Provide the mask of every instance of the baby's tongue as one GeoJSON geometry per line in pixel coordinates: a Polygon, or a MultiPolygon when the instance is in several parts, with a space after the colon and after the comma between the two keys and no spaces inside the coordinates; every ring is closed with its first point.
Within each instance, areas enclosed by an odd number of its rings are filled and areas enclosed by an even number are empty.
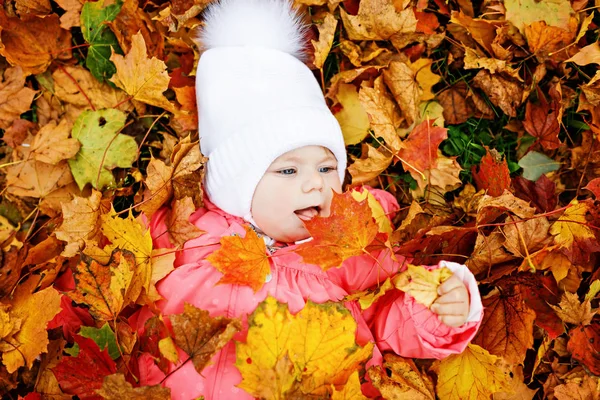
{"type": "Polygon", "coordinates": [[[318,214],[318,212],[315,207],[311,207],[307,208],[295,211],[296,214],[301,220],[306,221],[310,220],[318,214]]]}

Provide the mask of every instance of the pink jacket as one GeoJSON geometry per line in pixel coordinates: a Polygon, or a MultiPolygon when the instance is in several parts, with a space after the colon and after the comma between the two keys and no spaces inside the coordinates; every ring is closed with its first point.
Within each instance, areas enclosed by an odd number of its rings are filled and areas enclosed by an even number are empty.
{"type": "MultiPolygon", "coordinates": [[[[210,315],[242,318],[244,329],[233,338],[242,341],[247,331],[246,317],[269,295],[288,305],[290,312],[295,313],[303,308],[307,299],[317,303],[340,300],[346,295],[372,287],[405,267],[406,259],[395,263],[385,251],[373,255],[380,260],[380,265],[367,255],[350,258],[340,267],[324,271],[318,266],[304,263],[293,251],[295,244],[277,250],[277,257],[271,258],[271,272],[261,290],[256,293],[248,286],[224,284],[216,285],[222,276],[205,258],[219,248],[220,237],[236,234],[245,235],[244,221],[226,213],[207,201],[205,208],[198,210],[190,216],[190,221],[206,233],[187,242],[175,262],[176,269],[157,285],[159,293],[165,298],[157,304],[164,315],[181,313],[186,302],[208,311],[210,315]]],[[[345,302],[357,323],[356,343],[363,345],[369,341],[375,342],[373,358],[369,361],[368,366],[381,363],[381,351],[392,351],[404,357],[429,358],[441,358],[462,351],[473,338],[481,322],[483,310],[476,280],[466,267],[456,263],[442,262],[436,267],[447,266],[464,281],[470,291],[471,307],[468,322],[457,328],[447,327],[427,308],[415,302],[412,297],[394,289],[386,294],[367,310],[362,311],[356,302],[345,302]]],[[[233,340],[212,358],[211,362],[199,376],[191,361],[182,366],[170,365],[170,370],[181,367],[164,381],[164,385],[171,388],[172,399],[192,399],[204,395],[206,400],[227,399],[253,399],[250,395],[235,386],[241,382],[241,375],[235,366],[235,344],[233,340]]],[[[166,376],[155,364],[148,353],[140,357],[139,370],[141,385],[156,385],[166,376]]],[[[153,217],[150,226],[155,248],[173,247],[166,233],[165,217],[166,209],[161,209],[153,217]]],[[[389,216],[400,208],[393,196],[385,191],[369,189],[389,216]]],[[[141,335],[144,323],[153,314],[144,308],[137,317],[137,328],[141,335]]],[[[366,396],[375,397],[379,392],[367,382],[361,389],[366,396]]],[[[186,360],[186,355],[180,350],[180,360],[186,360]]]]}

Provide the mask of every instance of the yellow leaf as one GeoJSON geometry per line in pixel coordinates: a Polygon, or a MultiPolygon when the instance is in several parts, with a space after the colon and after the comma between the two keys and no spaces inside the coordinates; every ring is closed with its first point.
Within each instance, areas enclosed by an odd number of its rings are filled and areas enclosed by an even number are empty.
{"type": "Polygon", "coordinates": [[[391,164],[393,157],[384,153],[368,144],[363,144],[363,158],[357,159],[348,169],[352,177],[352,184],[361,184],[366,183],[375,178],[376,178],[391,164]],[[366,148],[366,158],[364,154],[366,148]]]}
{"type": "Polygon", "coordinates": [[[390,372],[391,376],[387,374],[378,366],[369,367],[368,374],[372,380],[373,384],[382,394],[385,399],[396,400],[435,400],[433,383],[427,374],[421,373],[412,360],[403,358],[393,354],[386,354],[384,357],[384,369],[390,372]]]}
{"type": "Polygon", "coordinates": [[[389,219],[380,203],[377,200],[368,190],[365,189],[361,192],[356,190],[352,190],[351,194],[356,201],[360,202],[366,199],[368,200],[368,204],[371,209],[374,218],[379,227],[379,232],[387,233],[391,233],[393,230],[389,219]]]}
{"type": "Polygon", "coordinates": [[[440,400],[471,400],[488,399],[494,392],[511,392],[509,371],[500,366],[500,359],[478,346],[469,343],[467,348],[460,354],[450,356],[440,361],[436,361],[432,366],[432,370],[436,372],[438,376],[436,391],[440,400]]]}
{"type": "Polygon", "coordinates": [[[19,321],[20,329],[11,339],[5,338],[0,350],[3,352],[2,361],[8,372],[12,373],[22,366],[30,368],[37,357],[42,353],[46,352],[49,341],[46,329],[48,323],[60,310],[60,295],[54,288],[50,287],[32,294],[36,287],[38,279],[32,276],[26,281],[18,285],[11,303],[9,314],[12,321],[19,321]]]}
{"type": "Polygon", "coordinates": [[[319,41],[311,40],[311,42],[315,50],[314,55],[315,57],[314,64],[317,69],[323,68],[323,66],[332,46],[338,21],[331,13],[326,13],[321,23],[316,24],[319,31],[319,41]]]}
{"type": "Polygon", "coordinates": [[[69,138],[71,130],[66,119],[62,119],[57,126],[56,121],[51,121],[44,125],[36,135],[33,141],[31,155],[38,161],[54,165],[63,160],[71,158],[79,151],[80,143],[76,138],[69,138]]]}
{"type": "Polygon", "coordinates": [[[410,33],[416,31],[417,24],[417,20],[411,7],[398,11],[391,0],[361,0],[358,15],[354,16],[348,14],[341,8],[340,13],[347,35],[350,40],[386,40],[396,33],[410,33]]]}
{"type": "Polygon", "coordinates": [[[359,377],[358,371],[354,371],[348,380],[348,381],[340,391],[336,390],[333,393],[331,399],[334,400],[358,400],[369,399],[363,395],[361,389],[361,385],[359,377]]]}
{"type": "Polygon", "coordinates": [[[421,92],[419,103],[425,101],[432,100],[436,96],[431,92],[432,87],[440,81],[441,77],[430,70],[434,60],[421,58],[410,65],[411,68],[414,72],[416,81],[421,92]]]}
{"type": "Polygon", "coordinates": [[[452,276],[452,272],[446,267],[435,269],[429,271],[421,266],[416,266],[409,264],[407,270],[395,276],[392,281],[396,288],[409,294],[414,297],[417,302],[429,307],[434,303],[438,296],[437,289],[440,284],[452,276]]]}
{"type": "Polygon", "coordinates": [[[163,108],[169,111],[175,112],[175,107],[166,98],[162,93],[168,89],[169,79],[167,68],[164,62],[154,57],[150,59],[147,57],[146,46],[142,33],[138,32],[137,34],[133,35],[131,49],[126,56],[122,56],[113,52],[110,59],[115,64],[116,72],[111,81],[135,99],[141,102],[163,108]]]}
{"type": "Polygon", "coordinates": [[[598,293],[599,291],[600,293],[600,280],[596,278],[591,284],[587,294],[586,293],[585,299],[590,301],[595,298],[598,293]]]}
{"type": "Polygon", "coordinates": [[[577,199],[573,199],[568,207],[563,214],[550,228],[550,232],[554,237],[554,242],[562,248],[567,249],[568,253],[566,254],[572,261],[579,260],[587,260],[592,252],[600,250],[600,246],[597,241],[593,231],[587,225],[586,214],[588,210],[588,203],[584,202],[578,202],[577,199]]]}
{"type": "Polygon", "coordinates": [[[85,245],[86,240],[91,239],[98,232],[97,222],[100,212],[100,205],[102,193],[92,189],[92,194],[87,198],[75,196],[71,202],[62,204],[63,222],[55,232],[56,237],[61,240],[68,243],[62,253],[63,257],[74,257],[85,245]]]}
{"type": "Polygon", "coordinates": [[[127,218],[122,218],[112,209],[110,213],[101,216],[102,222],[101,231],[110,240],[111,244],[106,246],[103,250],[111,252],[115,249],[129,250],[135,257],[135,272],[127,295],[136,301],[144,289],[148,294],[152,275],[151,261],[152,251],[152,239],[149,230],[145,231],[143,226],[134,218],[130,212],[127,218]]]}
{"type": "Polygon", "coordinates": [[[179,359],[176,347],[171,337],[165,337],[159,341],[158,346],[161,354],[168,360],[173,364],[177,364],[179,359]]]}
{"type": "Polygon", "coordinates": [[[373,290],[368,290],[355,293],[344,298],[345,301],[349,301],[358,300],[360,306],[362,310],[364,310],[372,306],[375,301],[382,296],[389,290],[394,288],[390,278],[387,278],[383,284],[373,290]]]}
{"type": "Polygon", "coordinates": [[[548,305],[553,309],[563,322],[568,323],[585,326],[590,324],[597,310],[592,310],[590,300],[584,300],[584,303],[580,302],[577,293],[564,292],[562,295],[559,305],[560,306],[548,305]]]}
{"type": "Polygon", "coordinates": [[[337,101],[341,104],[343,109],[334,114],[339,123],[344,137],[344,141],[346,145],[356,144],[361,142],[369,133],[370,126],[368,114],[363,107],[359,99],[358,93],[355,86],[350,84],[340,83],[336,97],[337,101]]]}
{"type": "Polygon", "coordinates": [[[149,301],[156,301],[162,299],[155,286],[156,284],[174,270],[175,251],[169,248],[162,249],[152,249],[152,270],[151,283],[148,294],[149,301]]]}

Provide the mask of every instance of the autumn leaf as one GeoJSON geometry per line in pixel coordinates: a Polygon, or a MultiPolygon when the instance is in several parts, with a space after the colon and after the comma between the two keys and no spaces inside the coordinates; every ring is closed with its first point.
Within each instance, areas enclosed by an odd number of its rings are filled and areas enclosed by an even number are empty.
{"type": "Polygon", "coordinates": [[[286,398],[286,394],[308,395],[310,394],[324,396],[332,393],[331,384],[340,387],[346,383],[353,371],[371,355],[373,346],[370,342],[364,347],[360,347],[355,344],[356,324],[348,310],[338,303],[316,304],[309,301],[297,315],[292,316],[287,309],[287,305],[279,303],[272,297],[268,297],[249,317],[249,328],[246,342],[236,342],[236,364],[242,375],[242,382],[239,386],[254,396],[262,398],[286,398]]]}
{"type": "Polygon", "coordinates": [[[472,342],[495,355],[503,357],[509,364],[523,364],[525,357],[526,351],[533,346],[533,324],[536,316],[535,312],[525,305],[522,297],[518,294],[506,294],[495,290],[481,300],[486,310],[479,332],[472,342]]]}
{"type": "Polygon", "coordinates": [[[221,317],[211,318],[208,312],[197,308],[187,303],[184,306],[184,313],[169,315],[175,337],[175,343],[189,355],[197,372],[201,373],[204,368],[213,356],[218,351],[229,342],[235,333],[242,329],[238,320],[221,317]]]}
{"type": "Polygon", "coordinates": [[[315,57],[314,64],[316,68],[321,69],[323,66],[333,43],[335,31],[336,31],[338,20],[330,13],[325,13],[320,24],[316,25],[319,31],[319,41],[311,40],[311,42],[315,51],[314,53],[315,57]]]}
{"type": "Polygon", "coordinates": [[[8,129],[18,117],[29,109],[36,92],[30,88],[25,86],[25,80],[26,76],[20,66],[17,66],[12,68],[8,68],[4,71],[0,80],[0,99],[4,99],[0,101],[0,129],[8,129]]]}
{"type": "Polygon", "coordinates": [[[431,400],[435,399],[433,383],[428,375],[421,373],[412,360],[403,358],[393,354],[386,354],[384,357],[383,370],[378,366],[371,367],[368,371],[368,375],[372,380],[373,384],[382,394],[384,398],[389,399],[431,400]],[[392,374],[384,372],[389,370],[392,374]]]}
{"type": "Polygon", "coordinates": [[[108,400],[130,399],[133,400],[170,400],[171,396],[169,388],[164,388],[159,385],[139,387],[134,388],[130,383],[126,381],[124,375],[119,373],[106,376],[102,384],[101,388],[96,391],[103,399],[108,400]]]}
{"type": "Polygon", "coordinates": [[[549,25],[560,27],[567,29],[569,24],[569,20],[573,10],[568,0],[559,0],[548,2],[537,2],[534,0],[508,0],[505,2],[506,14],[506,19],[523,32],[525,27],[537,21],[544,21],[549,25]]]}
{"type": "Polygon", "coordinates": [[[550,180],[544,175],[541,175],[534,183],[519,176],[512,181],[515,188],[515,195],[520,198],[528,201],[536,207],[537,211],[542,213],[554,210],[557,204],[556,187],[555,183],[550,180]]]}
{"type": "Polygon", "coordinates": [[[368,399],[363,394],[361,390],[361,384],[359,376],[358,371],[355,371],[349,378],[347,382],[341,390],[336,390],[334,389],[331,398],[333,400],[364,400],[368,399]]]}
{"type": "Polygon", "coordinates": [[[148,58],[146,52],[146,46],[142,34],[139,32],[132,37],[132,47],[125,57],[113,52],[110,59],[116,65],[116,74],[109,80],[122,89],[136,100],[151,105],[164,108],[170,111],[174,111],[175,107],[164,97],[163,92],[167,90],[169,79],[164,62],[156,58],[148,58]]]}
{"type": "Polygon", "coordinates": [[[512,79],[505,78],[497,74],[490,74],[489,71],[481,70],[474,78],[473,83],[486,93],[492,103],[501,109],[503,112],[512,117],[517,117],[517,108],[522,102],[522,98],[523,90],[521,86],[512,79]]]}
{"type": "Polygon", "coordinates": [[[75,196],[71,202],[62,204],[63,222],[55,232],[56,237],[61,240],[68,243],[62,253],[66,257],[71,257],[78,253],[85,246],[85,242],[96,234],[98,230],[97,223],[100,212],[101,192],[95,191],[87,198],[75,196]]]}
{"type": "Polygon", "coordinates": [[[102,387],[104,377],[111,375],[117,372],[117,368],[115,362],[109,357],[107,348],[101,351],[93,340],[76,335],[74,339],[79,349],[77,356],[63,357],[59,363],[52,370],[58,381],[62,390],[66,393],[77,396],[83,400],[98,400],[103,398],[95,392],[102,387]]]}
{"type": "Polygon", "coordinates": [[[119,133],[125,123],[125,114],[115,109],[108,109],[99,111],[83,111],[73,126],[72,137],[81,142],[81,148],[74,159],[69,160],[69,165],[80,190],[89,182],[94,188],[101,190],[107,186],[114,186],[116,182],[111,171],[115,168],[126,168],[131,166],[137,154],[137,146],[133,138],[119,133]]]}
{"type": "Polygon", "coordinates": [[[590,299],[587,299],[582,302],[580,302],[577,294],[566,292],[564,292],[558,307],[556,306],[550,305],[561,319],[563,322],[573,324],[585,326],[590,325],[593,318],[598,311],[598,309],[592,310],[590,299]]]}
{"type": "Polygon", "coordinates": [[[590,208],[588,202],[579,202],[575,198],[570,204],[563,214],[550,228],[550,232],[554,237],[554,242],[567,251],[567,254],[573,262],[586,262],[592,253],[600,250],[600,245],[598,243],[593,231],[587,225],[586,214],[590,208]]]}
{"type": "Polygon", "coordinates": [[[191,223],[189,221],[189,217],[196,209],[190,196],[187,196],[180,200],[174,200],[171,210],[169,210],[167,218],[167,223],[169,235],[172,243],[178,246],[183,246],[184,243],[189,240],[199,236],[204,232],[191,223]]]}
{"type": "Polygon", "coordinates": [[[408,264],[407,270],[396,275],[392,280],[392,282],[396,288],[411,295],[419,303],[424,305],[429,308],[439,296],[437,290],[440,284],[452,276],[452,272],[446,267],[428,270],[423,267],[408,264]]]}
{"type": "Polygon", "coordinates": [[[86,326],[82,326],[78,334],[86,338],[92,339],[98,346],[101,352],[106,348],[110,357],[114,360],[120,357],[121,353],[117,343],[115,334],[107,322],[100,328],[86,326]]]}
{"type": "Polygon", "coordinates": [[[31,155],[38,161],[50,164],[56,164],[62,160],[72,158],[80,150],[80,142],[74,138],[69,138],[70,134],[70,130],[67,121],[63,119],[58,125],[53,121],[51,121],[40,129],[33,140],[31,151],[31,155]]]}
{"type": "Polygon", "coordinates": [[[556,149],[560,146],[560,142],[558,136],[560,129],[559,122],[557,118],[555,107],[548,103],[542,95],[540,99],[540,104],[533,104],[531,101],[527,103],[525,118],[523,124],[527,132],[531,135],[537,138],[539,142],[545,149],[550,150],[556,149]]]}
{"type": "Polygon", "coordinates": [[[255,293],[260,290],[264,284],[266,276],[271,272],[269,258],[264,240],[258,237],[256,233],[249,227],[245,226],[246,234],[244,238],[237,235],[229,237],[225,236],[221,238],[221,248],[217,251],[211,254],[207,259],[215,268],[225,275],[217,283],[226,284],[236,284],[250,286],[255,293]]]}
{"type": "Polygon", "coordinates": [[[336,98],[342,108],[334,114],[340,125],[344,138],[345,145],[355,144],[359,143],[369,134],[370,124],[368,115],[360,102],[357,90],[354,85],[341,83],[339,87],[336,98]]]}
{"type": "Polygon", "coordinates": [[[486,155],[482,158],[481,163],[477,169],[474,165],[472,168],[473,178],[478,190],[486,190],[490,196],[500,196],[505,190],[510,188],[511,182],[510,173],[507,164],[506,159],[502,159],[501,155],[494,150],[490,151],[489,148],[486,148],[486,155]]]}
{"type": "Polygon", "coordinates": [[[568,351],[572,353],[573,360],[576,360],[587,367],[593,375],[600,375],[600,322],[596,317],[589,326],[579,326],[575,327],[569,331],[568,351]]]}
{"type": "Polygon", "coordinates": [[[127,250],[117,250],[112,253],[109,264],[103,265],[86,255],[82,255],[82,259],[73,274],[77,290],[66,293],[75,302],[88,305],[90,313],[97,319],[102,321],[115,320],[122,309],[133,300],[126,295],[132,280],[135,267],[135,255],[127,250]]]}
{"type": "Polygon", "coordinates": [[[6,303],[0,303],[0,307],[7,307],[9,311],[0,311],[0,321],[2,321],[0,352],[2,352],[2,362],[8,372],[12,373],[23,366],[31,368],[34,361],[41,353],[46,352],[49,341],[46,329],[48,323],[60,310],[60,295],[54,288],[50,287],[34,293],[37,283],[36,277],[31,277],[17,287],[10,302],[6,303]]]}
{"type": "Polygon", "coordinates": [[[582,66],[587,65],[593,63],[600,64],[600,45],[596,42],[584,47],[575,55],[565,62],[573,62],[577,64],[582,66]]]}
{"type": "Polygon", "coordinates": [[[598,396],[598,388],[600,384],[597,377],[593,377],[588,375],[584,375],[583,378],[579,377],[574,377],[566,381],[566,383],[559,385],[554,388],[554,394],[557,400],[568,400],[576,398],[597,400],[598,396]]]}
{"type": "Polygon", "coordinates": [[[417,20],[411,7],[403,10],[397,11],[391,1],[366,0],[360,2],[360,7],[356,16],[350,15],[341,8],[340,13],[348,38],[352,40],[388,40],[393,34],[401,32],[415,32],[417,24],[417,20]]]}
{"type": "Polygon", "coordinates": [[[523,169],[523,173],[522,177],[531,181],[536,181],[546,173],[555,171],[560,168],[560,164],[542,153],[530,151],[518,161],[519,166],[523,169]]]}
{"type": "Polygon", "coordinates": [[[403,168],[413,176],[418,178],[423,175],[425,171],[435,168],[438,154],[438,148],[441,142],[447,138],[447,129],[441,127],[433,126],[433,120],[426,120],[414,128],[410,133],[407,139],[403,141],[403,148],[398,152],[398,156],[402,162],[403,168]]]}
{"type": "Polygon", "coordinates": [[[357,202],[350,192],[339,194],[334,192],[329,217],[317,217],[305,222],[306,228],[314,239],[298,246],[295,252],[301,256],[306,263],[318,265],[325,270],[340,266],[344,260],[364,253],[366,248],[374,241],[379,229],[374,220],[372,211],[367,201],[357,202]]]}
{"type": "Polygon", "coordinates": [[[393,159],[393,155],[383,153],[378,149],[377,149],[367,144],[363,146],[363,157],[354,161],[354,163],[349,166],[348,170],[352,177],[352,184],[364,184],[376,178],[389,167],[393,159]]]}
{"type": "Polygon", "coordinates": [[[440,361],[435,361],[431,368],[439,375],[436,387],[436,392],[439,398],[451,400],[461,400],[465,399],[474,400],[485,398],[489,398],[492,393],[510,390],[510,380],[509,371],[501,366],[500,359],[475,344],[469,344],[461,354],[451,355],[440,361]]]}

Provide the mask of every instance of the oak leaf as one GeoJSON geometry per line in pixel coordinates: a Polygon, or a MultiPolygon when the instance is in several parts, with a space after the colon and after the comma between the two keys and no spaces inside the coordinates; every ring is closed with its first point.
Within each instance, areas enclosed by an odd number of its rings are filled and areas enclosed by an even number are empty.
{"type": "Polygon", "coordinates": [[[598,309],[592,310],[590,299],[587,299],[582,302],[580,302],[578,295],[574,293],[564,292],[558,307],[556,306],[550,305],[563,322],[583,326],[590,325],[593,318],[598,311],[598,309]]]}
{"type": "Polygon", "coordinates": [[[97,225],[100,214],[100,206],[102,195],[99,191],[93,190],[90,196],[86,198],[75,196],[71,202],[62,204],[63,223],[55,231],[55,235],[59,239],[68,243],[61,254],[66,257],[71,257],[77,254],[85,245],[86,241],[93,238],[99,230],[97,225]]]}
{"type": "Polygon", "coordinates": [[[385,399],[431,400],[435,399],[435,394],[433,383],[429,376],[420,372],[412,360],[403,358],[393,354],[386,354],[384,357],[383,369],[377,365],[368,369],[368,374],[372,381],[374,386],[380,391],[385,399]],[[387,374],[385,371],[391,371],[387,374]]]}
{"type": "Polygon", "coordinates": [[[503,193],[505,189],[510,189],[511,183],[510,174],[506,160],[494,149],[491,150],[486,147],[486,155],[482,158],[479,167],[473,166],[471,171],[478,190],[485,190],[491,196],[499,196],[503,193]]]}
{"type": "Polygon", "coordinates": [[[339,87],[336,97],[337,102],[343,107],[334,114],[340,125],[344,137],[344,141],[346,145],[356,144],[361,142],[369,133],[370,126],[369,117],[367,113],[361,104],[358,93],[354,85],[342,83],[339,87]]]}
{"type": "Polygon", "coordinates": [[[175,111],[175,107],[166,98],[162,93],[168,89],[169,78],[164,62],[154,57],[150,59],[147,57],[146,46],[142,34],[138,32],[137,34],[133,35],[131,49],[126,56],[122,56],[113,52],[110,59],[116,65],[116,73],[110,80],[136,100],[151,105],[164,108],[169,111],[175,111]]]}
{"type": "MultiPolygon", "coordinates": [[[[30,88],[25,86],[25,80],[26,76],[20,66],[5,69],[0,79],[0,109],[0,129],[8,129],[19,116],[31,108],[31,104],[36,92],[30,88]]],[[[11,147],[17,147],[12,144],[11,147]]]]}
{"type": "Polygon", "coordinates": [[[133,253],[123,250],[116,250],[112,254],[108,264],[104,265],[83,254],[80,262],[73,274],[75,280],[76,290],[66,293],[75,303],[88,304],[90,313],[98,320],[104,321],[115,320],[123,308],[133,300],[126,294],[133,278],[135,266],[135,257],[133,253]]]}
{"type": "Polygon", "coordinates": [[[324,16],[319,15],[320,22],[316,24],[319,31],[319,41],[311,40],[311,42],[314,48],[314,64],[317,69],[323,68],[323,66],[332,46],[338,21],[331,13],[325,13],[324,16]]]}
{"type": "Polygon", "coordinates": [[[334,192],[329,217],[316,217],[304,223],[313,240],[298,246],[295,251],[307,263],[318,265],[324,270],[342,265],[343,261],[353,256],[364,254],[365,250],[375,239],[379,230],[378,226],[374,220],[372,210],[367,201],[357,202],[352,196],[351,192],[340,194],[334,192]]]}
{"type": "Polygon", "coordinates": [[[105,377],[101,387],[95,391],[105,400],[118,400],[122,399],[135,400],[170,400],[171,398],[170,389],[160,386],[162,385],[146,386],[133,388],[132,383],[127,382],[123,374],[117,373],[105,377]]]}
{"type": "Polygon", "coordinates": [[[204,368],[209,362],[213,355],[229,342],[235,333],[242,329],[239,320],[220,317],[211,318],[208,311],[199,309],[190,304],[185,303],[183,312],[179,314],[173,314],[169,316],[174,334],[175,343],[190,356],[197,372],[201,373],[204,368]]]}
{"type": "Polygon", "coordinates": [[[566,251],[566,253],[574,263],[582,263],[587,262],[593,252],[600,251],[600,246],[591,228],[587,226],[586,215],[591,205],[587,202],[579,202],[575,198],[570,204],[563,214],[550,228],[550,232],[554,237],[554,242],[566,251]]]}
{"type": "Polygon", "coordinates": [[[461,354],[451,355],[440,361],[435,361],[431,368],[438,374],[436,392],[439,398],[450,400],[475,400],[485,398],[489,398],[492,393],[510,390],[510,378],[509,371],[502,366],[499,358],[489,353],[484,349],[474,344],[469,344],[461,354]]]}
{"type": "MultiPolygon", "coordinates": [[[[47,351],[47,346],[49,342],[46,328],[48,323],[60,310],[60,294],[52,287],[33,293],[37,286],[37,279],[33,276],[18,285],[9,304],[10,309],[8,313],[9,319],[8,333],[6,327],[2,327],[2,335],[4,335],[0,348],[2,355],[2,362],[10,374],[23,366],[31,368],[33,363],[40,354],[47,351]]],[[[4,321],[6,320],[7,312],[2,312],[4,321]]]]}
{"type": "Polygon", "coordinates": [[[189,221],[190,216],[195,210],[192,198],[187,196],[180,200],[174,200],[172,206],[167,215],[166,222],[171,243],[182,247],[184,243],[189,240],[199,236],[205,232],[201,230],[189,221]]]}
{"type": "Polygon", "coordinates": [[[429,308],[435,301],[438,297],[438,289],[439,285],[452,276],[452,272],[446,267],[428,270],[421,266],[417,266],[408,264],[407,270],[396,275],[392,280],[392,282],[396,288],[411,295],[419,303],[424,305],[429,308]]]}
{"type": "Polygon", "coordinates": [[[102,387],[104,377],[111,375],[117,372],[117,368],[115,362],[109,357],[107,349],[101,351],[93,340],[76,335],[74,338],[75,342],[78,346],[78,351],[77,356],[63,357],[59,363],[52,370],[58,381],[62,390],[66,393],[77,396],[83,400],[100,400],[103,398],[95,392],[102,387]]]}
{"type": "Polygon", "coordinates": [[[495,355],[502,356],[509,364],[520,364],[524,362],[526,351],[533,346],[533,324],[537,314],[523,303],[523,299],[518,293],[510,295],[494,291],[481,300],[486,310],[481,327],[473,342],[495,355]]]}
{"type": "Polygon", "coordinates": [[[229,237],[225,236],[221,238],[221,248],[217,251],[211,254],[207,259],[215,268],[224,274],[218,283],[225,284],[236,284],[250,286],[255,293],[260,290],[265,283],[265,279],[271,271],[269,257],[264,240],[257,235],[249,226],[245,226],[246,234],[244,238],[237,235],[229,237]]]}
{"type": "Polygon", "coordinates": [[[350,40],[388,40],[393,34],[400,33],[416,32],[417,20],[411,7],[398,11],[391,0],[364,0],[360,2],[357,16],[350,15],[341,8],[340,13],[347,35],[350,40]]]}

